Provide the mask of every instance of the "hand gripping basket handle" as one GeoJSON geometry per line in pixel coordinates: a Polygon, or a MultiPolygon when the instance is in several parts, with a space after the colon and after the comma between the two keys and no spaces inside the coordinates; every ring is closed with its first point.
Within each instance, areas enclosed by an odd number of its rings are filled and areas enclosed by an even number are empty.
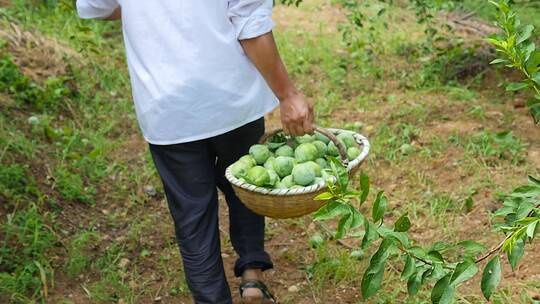
{"type": "MultiPolygon", "coordinates": [[[[347,155],[347,150],[340,140],[331,132],[323,128],[318,126],[314,126],[315,131],[324,135],[330,139],[336,146],[338,150],[342,162],[346,167],[349,162],[347,155]]],[[[260,139],[258,143],[262,144],[266,143],[267,140],[277,134],[282,132],[284,130],[281,128],[279,128],[264,134],[260,139]]]]}

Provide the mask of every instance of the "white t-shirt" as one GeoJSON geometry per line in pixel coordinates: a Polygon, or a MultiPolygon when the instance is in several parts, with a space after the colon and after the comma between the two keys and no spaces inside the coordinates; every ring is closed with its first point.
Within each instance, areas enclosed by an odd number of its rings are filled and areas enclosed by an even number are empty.
{"type": "Polygon", "coordinates": [[[253,38],[270,32],[274,25],[271,19],[273,0],[107,0],[77,0],[77,10],[81,18],[104,18],[110,16],[117,7],[121,6],[123,31],[136,111],[140,127],[146,140],[153,144],[163,145],[194,141],[220,135],[259,118],[277,106],[277,100],[261,75],[245,54],[238,40],[253,38]]]}

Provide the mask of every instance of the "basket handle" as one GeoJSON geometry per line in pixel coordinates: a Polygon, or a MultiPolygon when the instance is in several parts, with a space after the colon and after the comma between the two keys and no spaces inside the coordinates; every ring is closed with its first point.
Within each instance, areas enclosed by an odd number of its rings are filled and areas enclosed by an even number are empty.
{"type": "MultiPolygon", "coordinates": [[[[336,146],[338,150],[342,162],[346,167],[349,162],[345,146],[338,139],[333,133],[326,129],[318,126],[314,126],[315,131],[324,135],[330,139],[336,146]]],[[[259,143],[263,144],[270,138],[284,131],[282,128],[279,128],[266,133],[260,138],[259,143]]]]}

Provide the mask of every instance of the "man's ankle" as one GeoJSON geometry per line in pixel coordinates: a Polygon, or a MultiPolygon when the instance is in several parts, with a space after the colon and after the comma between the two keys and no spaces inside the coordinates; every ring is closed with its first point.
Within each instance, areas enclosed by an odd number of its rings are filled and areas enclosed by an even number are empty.
{"type": "Polygon", "coordinates": [[[242,275],[242,280],[261,280],[262,278],[262,273],[261,269],[245,269],[242,275]]]}

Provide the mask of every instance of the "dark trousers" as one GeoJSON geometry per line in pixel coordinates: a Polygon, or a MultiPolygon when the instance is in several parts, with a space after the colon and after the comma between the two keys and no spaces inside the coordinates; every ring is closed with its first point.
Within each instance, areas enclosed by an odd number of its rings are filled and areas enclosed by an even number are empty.
{"type": "Polygon", "coordinates": [[[266,270],[273,267],[269,256],[264,249],[264,233],[265,225],[264,218],[253,213],[243,205],[224,176],[225,169],[243,155],[247,154],[250,146],[256,143],[264,131],[264,120],[262,118],[227,133],[207,139],[186,143],[170,145],[150,145],[150,150],[157,169],[161,177],[175,227],[176,236],[183,260],[187,283],[197,304],[219,304],[232,303],[231,294],[225,275],[221,255],[218,220],[218,205],[217,186],[224,194],[229,208],[230,228],[230,238],[233,246],[239,257],[235,264],[234,271],[236,276],[241,276],[244,270],[251,268],[266,270]]]}

